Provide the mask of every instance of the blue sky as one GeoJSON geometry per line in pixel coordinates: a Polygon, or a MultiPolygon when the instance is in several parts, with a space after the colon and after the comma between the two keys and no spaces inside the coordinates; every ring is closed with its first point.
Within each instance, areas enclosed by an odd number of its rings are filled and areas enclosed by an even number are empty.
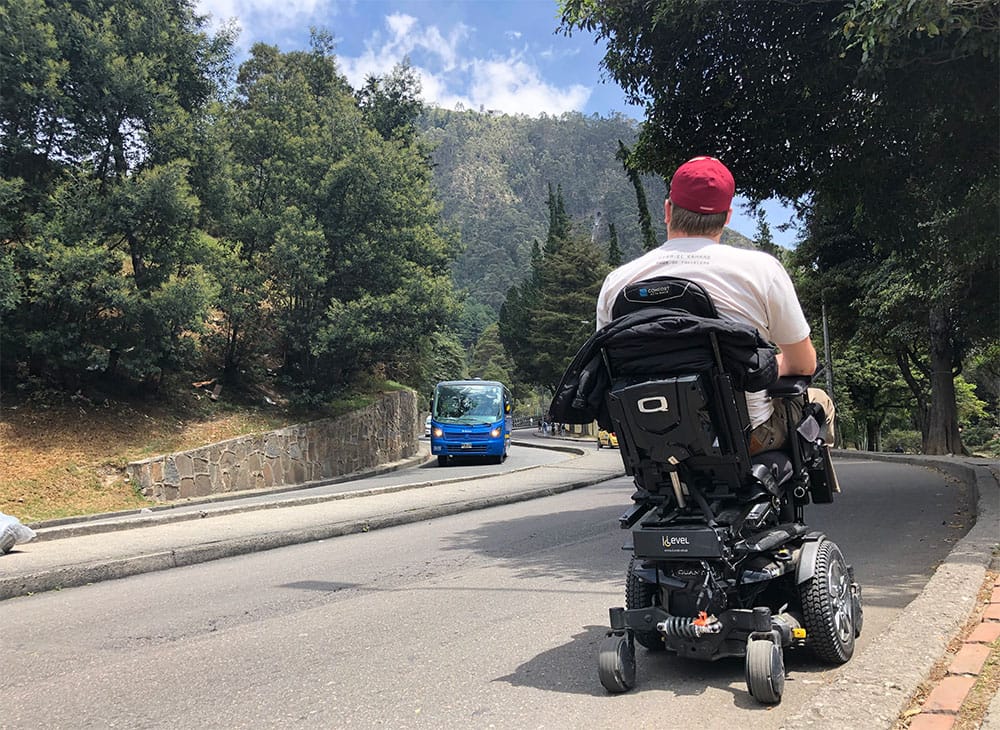
{"type": "MultiPolygon", "coordinates": [[[[311,25],[327,30],[335,37],[339,69],[357,89],[369,74],[382,75],[406,57],[420,77],[424,102],[447,108],[463,107],[537,116],[542,113],[554,115],[569,111],[606,116],[617,112],[641,121],[643,109],[627,104],[621,89],[600,70],[604,47],[581,30],[569,37],[555,32],[560,20],[556,0],[197,0],[197,8],[218,23],[234,18],[241,30],[238,46],[240,59],[254,42],[267,42],[285,51],[307,48],[311,25]]],[[[794,232],[780,233],[776,227],[790,219],[790,212],[775,202],[764,205],[776,242],[790,247],[794,242],[794,232]]],[[[732,228],[753,238],[757,222],[736,205],[732,228]]]]}

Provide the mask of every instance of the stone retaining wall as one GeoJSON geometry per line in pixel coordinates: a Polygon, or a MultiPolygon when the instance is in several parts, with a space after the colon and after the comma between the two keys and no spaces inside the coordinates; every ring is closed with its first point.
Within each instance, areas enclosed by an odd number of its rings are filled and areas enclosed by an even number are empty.
{"type": "Polygon", "coordinates": [[[422,433],[416,394],[412,391],[396,391],[380,395],[377,402],[365,409],[336,418],[320,420],[265,433],[240,437],[183,452],[159,456],[128,464],[128,476],[137,483],[144,496],[160,502],[246,490],[285,486],[327,479],[366,470],[414,455],[418,450],[418,436],[422,433]]]}

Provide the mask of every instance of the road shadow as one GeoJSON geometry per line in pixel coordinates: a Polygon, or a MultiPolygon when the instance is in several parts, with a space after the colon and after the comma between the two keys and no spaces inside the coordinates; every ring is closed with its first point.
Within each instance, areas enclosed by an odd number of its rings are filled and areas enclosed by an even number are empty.
{"type": "Polygon", "coordinates": [[[518,578],[557,578],[560,583],[575,582],[615,581],[624,584],[629,555],[620,549],[629,535],[618,528],[618,518],[627,507],[629,491],[619,490],[622,496],[622,505],[569,511],[497,521],[449,537],[444,549],[474,552],[505,564],[518,578]],[[597,561],[594,557],[594,550],[583,545],[596,542],[605,544],[597,561]]]}
{"type": "MultiPolygon", "coordinates": [[[[856,468],[845,468],[843,477],[850,477],[850,486],[833,506],[811,505],[805,514],[808,525],[824,532],[841,547],[848,562],[854,563],[867,607],[900,611],[920,594],[935,569],[971,526],[966,488],[926,470],[896,466],[864,472],[856,468]]],[[[521,577],[554,579],[557,584],[579,582],[623,587],[629,553],[618,550],[628,536],[618,529],[618,518],[627,506],[631,488],[619,479],[616,486],[603,485],[592,489],[615,489],[622,499],[620,505],[517,517],[488,523],[451,537],[449,548],[477,551],[521,577]]],[[[551,691],[591,695],[605,692],[597,679],[597,651],[606,629],[589,625],[559,646],[541,652],[498,681],[551,691]],[[584,676],[566,679],[566,667],[592,667],[584,676]]],[[[735,706],[748,709],[761,709],[745,692],[743,660],[736,658],[704,663],[639,649],[637,691],[660,690],[677,695],[700,694],[708,687],[731,690],[735,706]]],[[[786,650],[787,682],[826,682],[835,667],[821,662],[806,649],[786,650]]]]}
{"type": "MultiPolygon", "coordinates": [[[[637,645],[637,662],[636,685],[628,694],[653,691],[665,693],[669,696],[700,696],[709,688],[731,692],[733,706],[741,709],[765,711],[769,708],[760,704],[750,696],[746,688],[743,659],[736,657],[710,662],[687,659],[665,652],[650,652],[637,645]]],[[[618,696],[607,692],[599,681],[597,667],[599,648],[607,633],[606,626],[586,626],[564,643],[540,653],[520,665],[512,673],[492,680],[515,686],[568,694],[614,698],[618,696]],[[591,667],[591,671],[567,673],[566,667],[591,667]]],[[[816,683],[823,681],[811,677],[829,671],[830,667],[822,664],[807,650],[785,650],[786,682],[791,689],[796,682],[816,683]]]]}

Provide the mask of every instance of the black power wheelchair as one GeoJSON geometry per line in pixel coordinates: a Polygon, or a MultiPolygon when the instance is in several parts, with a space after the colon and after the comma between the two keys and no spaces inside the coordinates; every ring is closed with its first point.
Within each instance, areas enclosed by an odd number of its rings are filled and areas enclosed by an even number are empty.
{"type": "Polygon", "coordinates": [[[635,642],[651,651],[667,651],[696,660],[744,657],[747,689],[759,703],[774,704],[781,700],[785,678],[783,649],[804,646],[825,662],[841,665],[850,659],[863,624],[861,590],[839,547],[822,533],[805,526],[803,512],[806,503],[831,503],[838,488],[823,433],[823,408],[807,402],[808,377],[778,377],[773,349],[751,328],[721,320],[705,289],[692,282],[665,276],[629,285],[618,297],[613,308],[614,321],[588,340],[568,369],[553,402],[553,411],[565,420],[596,415],[601,426],[616,433],[625,470],[636,482],[631,507],[619,519],[621,528],[630,530],[624,606],[610,609],[610,630],[598,653],[600,683],[611,693],[628,691],[636,682],[635,642]],[[750,424],[743,392],[764,385],[776,408],[788,408],[789,440],[783,449],[749,455],[750,424]]]}

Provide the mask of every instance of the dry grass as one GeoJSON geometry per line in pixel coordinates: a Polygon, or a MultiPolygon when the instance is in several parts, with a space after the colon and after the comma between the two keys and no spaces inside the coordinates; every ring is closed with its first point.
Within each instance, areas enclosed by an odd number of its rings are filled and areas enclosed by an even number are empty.
{"type": "Polygon", "coordinates": [[[166,402],[119,401],[96,405],[82,399],[64,401],[57,404],[32,402],[11,403],[7,397],[0,410],[0,512],[16,516],[26,524],[61,517],[137,508],[149,504],[124,478],[126,463],[162,453],[170,453],[250,433],[274,429],[302,420],[281,409],[264,410],[251,406],[210,401],[204,391],[184,390],[166,402]]]}

